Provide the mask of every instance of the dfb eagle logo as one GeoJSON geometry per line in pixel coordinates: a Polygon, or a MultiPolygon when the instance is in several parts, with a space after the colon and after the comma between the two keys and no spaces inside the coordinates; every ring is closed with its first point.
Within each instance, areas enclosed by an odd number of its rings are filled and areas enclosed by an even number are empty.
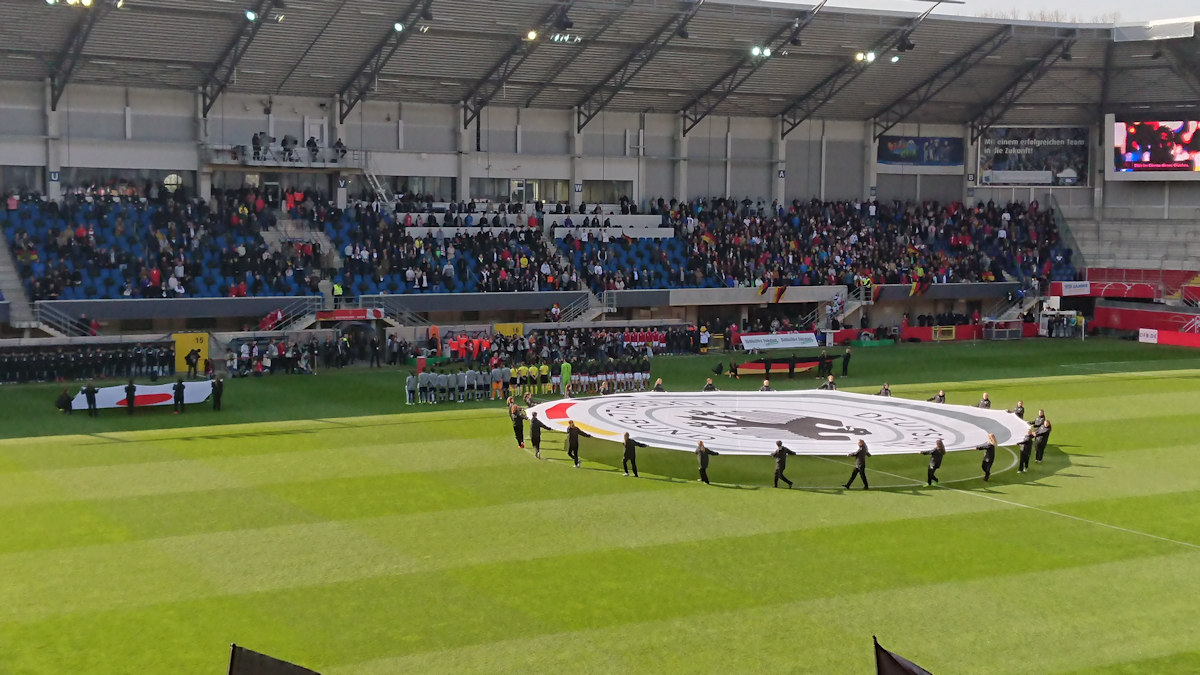
{"type": "Polygon", "coordinates": [[[724,413],[696,410],[684,415],[692,425],[712,430],[719,430],[765,438],[777,438],[782,434],[789,434],[794,437],[823,441],[848,441],[854,436],[870,435],[866,429],[850,427],[835,419],[792,414],[784,412],[753,411],[724,413]]]}

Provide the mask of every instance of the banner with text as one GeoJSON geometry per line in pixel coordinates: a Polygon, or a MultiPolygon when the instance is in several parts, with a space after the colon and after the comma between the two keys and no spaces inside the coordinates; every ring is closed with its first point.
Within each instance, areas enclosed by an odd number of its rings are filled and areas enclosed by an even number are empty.
{"type": "Polygon", "coordinates": [[[808,348],[815,348],[819,346],[814,333],[798,333],[754,334],[742,334],[741,339],[741,345],[748,350],[785,349],[808,348]]]}
{"type": "Polygon", "coordinates": [[[878,141],[877,160],[878,164],[923,167],[963,166],[964,162],[964,147],[962,138],[946,137],[881,136],[878,141]]]}
{"type": "Polygon", "coordinates": [[[979,140],[979,181],[982,185],[1005,186],[1019,185],[1034,186],[1085,186],[1089,184],[1090,148],[1088,127],[993,127],[986,130],[979,140]]]}

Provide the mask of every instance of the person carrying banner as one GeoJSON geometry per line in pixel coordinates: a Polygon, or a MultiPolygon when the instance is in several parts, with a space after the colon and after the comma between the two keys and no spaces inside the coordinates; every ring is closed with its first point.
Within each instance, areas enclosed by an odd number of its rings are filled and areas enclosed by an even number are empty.
{"type": "Polygon", "coordinates": [[[127,414],[129,415],[133,415],[134,411],[136,395],[136,386],[131,378],[124,389],[126,398],[127,414]]]}
{"type": "Polygon", "coordinates": [[[834,381],[834,376],[831,374],[827,375],[827,380],[818,387],[819,390],[825,390],[832,391],[837,389],[837,385],[834,381]]]}
{"type": "Polygon", "coordinates": [[[639,442],[631,438],[629,433],[625,431],[623,442],[623,448],[624,450],[622,462],[623,470],[625,476],[629,476],[631,468],[634,478],[639,477],[636,461],[636,448],[648,446],[644,443],[639,442]]]}
{"type": "Polygon", "coordinates": [[[531,443],[535,451],[535,458],[541,459],[540,451],[541,433],[542,429],[550,429],[538,417],[536,411],[531,414],[530,423],[530,435],[531,443]]]}
{"type": "Polygon", "coordinates": [[[927,399],[927,401],[942,404],[946,403],[946,395],[944,390],[939,390],[939,392],[934,396],[927,399]]]}
{"type": "Polygon", "coordinates": [[[183,412],[184,404],[184,398],[185,386],[183,382],[183,378],[178,378],[177,383],[172,387],[173,393],[174,414],[179,414],[183,412]]]}
{"type": "Polygon", "coordinates": [[[1025,409],[1023,405],[1023,401],[1018,400],[1016,406],[1012,409],[1007,411],[1016,415],[1019,419],[1024,419],[1025,409]]]}
{"type": "Polygon", "coordinates": [[[589,437],[591,436],[575,425],[574,419],[568,422],[567,435],[568,435],[567,442],[568,447],[567,452],[568,456],[573,460],[575,468],[580,468],[579,449],[579,437],[589,437]]]}
{"type": "Polygon", "coordinates": [[[509,408],[509,414],[513,424],[513,428],[514,436],[519,448],[524,449],[525,445],[524,440],[524,421],[526,418],[524,411],[510,399],[509,408]]]}
{"type": "Polygon", "coordinates": [[[778,489],[780,480],[786,483],[789,489],[793,486],[793,482],[788,479],[784,474],[788,456],[796,456],[795,452],[784,446],[782,440],[777,440],[775,450],[771,455],[775,460],[774,487],[778,489]]]}
{"type": "Polygon", "coordinates": [[[1051,432],[1051,422],[1043,416],[1041,424],[1035,433],[1036,438],[1035,455],[1035,462],[1042,463],[1045,452],[1051,432]]]}
{"type": "Polygon", "coordinates": [[[706,378],[706,382],[703,388],[702,387],[702,392],[714,392],[718,391],[718,390],[713,383],[712,378],[706,378]]]}
{"type": "Polygon", "coordinates": [[[94,385],[94,381],[90,380],[83,389],[87,406],[87,412],[88,416],[93,418],[98,416],[97,401],[97,395],[98,391],[94,385]]]}
{"type": "Polygon", "coordinates": [[[934,448],[921,452],[922,455],[927,455],[930,457],[928,466],[927,477],[927,485],[931,486],[939,482],[936,473],[939,468],[946,453],[946,450],[942,439],[938,439],[934,448]]]}
{"type": "Polygon", "coordinates": [[[882,387],[877,394],[878,396],[887,397],[892,397],[892,393],[889,385],[886,381],[882,387]]]}
{"type": "Polygon", "coordinates": [[[1023,473],[1027,471],[1032,453],[1034,442],[1034,428],[1031,426],[1027,431],[1025,436],[1019,445],[1020,449],[1019,458],[1018,473],[1023,473]]]}
{"type": "Polygon", "coordinates": [[[991,409],[991,401],[987,392],[984,392],[980,401],[977,405],[978,408],[985,409],[991,409]]]}
{"type": "Polygon", "coordinates": [[[73,414],[73,398],[69,393],[68,388],[64,387],[58,396],[55,401],[55,406],[61,411],[69,415],[73,414]]]}
{"type": "Polygon", "coordinates": [[[866,459],[871,456],[865,441],[860,439],[858,442],[856,451],[848,454],[851,457],[855,457],[855,462],[854,469],[848,481],[844,486],[845,489],[850,489],[856,478],[861,476],[864,490],[869,489],[867,478],[865,471],[866,467],[866,459]]]}
{"type": "Polygon", "coordinates": [[[851,360],[851,348],[847,347],[844,354],[842,364],[842,377],[848,377],[848,372],[849,364],[851,360]]]}
{"type": "Polygon", "coordinates": [[[759,390],[761,392],[771,392],[776,390],[771,387],[769,379],[764,379],[762,385],[759,390]]]}
{"type": "Polygon", "coordinates": [[[710,456],[716,456],[721,453],[708,449],[704,444],[703,441],[699,441],[694,453],[698,456],[699,470],[699,481],[709,485],[710,483],[707,471],[710,456]]]}
{"type": "Polygon", "coordinates": [[[213,411],[221,411],[221,404],[224,386],[223,377],[217,377],[212,383],[213,411]]]}
{"type": "Polygon", "coordinates": [[[984,482],[990,481],[990,474],[995,458],[996,445],[997,441],[994,434],[989,433],[987,442],[976,447],[976,449],[984,452],[981,467],[984,473],[984,482]]]}

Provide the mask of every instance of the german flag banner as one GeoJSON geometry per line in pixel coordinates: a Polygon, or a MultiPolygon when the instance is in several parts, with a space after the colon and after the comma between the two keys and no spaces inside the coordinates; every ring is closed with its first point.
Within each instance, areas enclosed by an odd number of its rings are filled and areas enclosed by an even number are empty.
{"type": "Polygon", "coordinates": [[[931,285],[931,282],[924,278],[919,278],[921,279],[914,280],[910,289],[910,296],[919,296],[925,293],[931,285]]]}
{"type": "Polygon", "coordinates": [[[765,295],[771,287],[769,284],[764,283],[762,286],[760,286],[758,291],[759,295],[765,295]]]}
{"type": "Polygon", "coordinates": [[[882,285],[874,285],[872,289],[872,302],[878,302],[880,296],[882,291],[882,285]]]}
{"type": "Polygon", "coordinates": [[[775,289],[774,296],[772,302],[774,303],[778,303],[780,302],[788,287],[786,286],[776,286],[775,289]]]}
{"type": "Polygon", "coordinates": [[[708,244],[711,245],[715,245],[716,243],[715,237],[711,233],[706,232],[699,237],[708,244]]]}

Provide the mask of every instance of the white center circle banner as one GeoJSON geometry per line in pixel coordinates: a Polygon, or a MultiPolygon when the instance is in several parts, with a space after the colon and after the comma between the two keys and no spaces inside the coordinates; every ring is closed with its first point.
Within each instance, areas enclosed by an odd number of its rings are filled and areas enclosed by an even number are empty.
{"type": "Polygon", "coordinates": [[[1024,436],[1029,424],[1009,412],[837,391],[812,390],[793,392],[711,392],[622,394],[580,399],[566,399],[537,405],[530,409],[551,429],[564,431],[569,420],[594,437],[617,441],[628,431],[633,439],[654,447],[690,451],[702,440],[708,448],[729,454],[770,455],[777,440],[800,455],[846,454],[853,451],[860,439],[866,442],[872,454],[905,454],[931,449],[940,438],[948,450],[968,450],[987,442],[988,433],[995,434],[998,446],[1017,444],[1024,436]]]}

